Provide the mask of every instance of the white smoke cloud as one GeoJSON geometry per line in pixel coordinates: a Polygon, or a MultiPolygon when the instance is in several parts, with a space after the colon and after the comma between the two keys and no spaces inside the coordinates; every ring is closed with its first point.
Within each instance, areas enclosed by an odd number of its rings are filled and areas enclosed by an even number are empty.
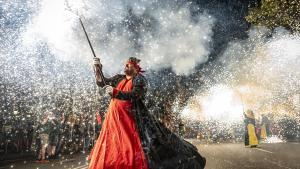
{"type": "MultiPolygon", "coordinates": [[[[300,38],[299,34],[292,34],[282,28],[278,28],[272,35],[272,37],[268,37],[271,33],[263,28],[257,28],[251,30],[249,34],[250,35],[249,39],[241,42],[242,43],[236,42],[243,45],[242,55],[234,45],[229,48],[231,52],[226,54],[224,58],[231,57],[232,61],[228,63],[225,70],[231,72],[236,79],[234,80],[234,84],[238,84],[240,80],[249,83],[254,83],[261,87],[274,93],[278,93],[278,96],[288,95],[297,91],[300,85],[299,81],[300,77],[299,70],[300,72],[300,38]],[[232,63],[233,60],[238,60],[238,58],[243,58],[237,63],[232,63]]],[[[274,98],[275,94],[270,97],[274,98]]]]}
{"type": "MultiPolygon", "coordinates": [[[[295,98],[299,97],[300,81],[300,35],[295,33],[293,34],[282,28],[278,28],[273,32],[263,27],[254,27],[248,32],[249,37],[244,40],[239,40],[229,43],[228,47],[220,58],[209,68],[212,73],[205,77],[203,81],[210,82],[212,78],[216,83],[207,83],[207,91],[213,90],[216,86],[224,85],[229,87],[236,94],[219,101],[220,97],[209,101],[215,96],[207,92],[202,90],[191,102],[190,107],[195,106],[191,103],[197,102],[196,107],[200,107],[198,113],[198,117],[212,117],[216,114],[215,107],[221,106],[229,100],[235,99],[237,104],[244,107],[244,109],[253,109],[257,114],[269,113],[273,113],[279,116],[286,114],[291,115],[297,113],[295,107],[300,103],[295,103],[295,98]],[[216,102],[219,104],[212,105],[210,110],[206,104],[207,102],[212,103],[216,102]]],[[[231,115],[235,108],[234,106],[218,111],[219,114],[214,117],[216,119],[228,115],[226,119],[232,119],[231,115]],[[228,110],[233,110],[230,112],[225,112],[228,110]]],[[[219,90],[218,93],[226,92],[224,90],[219,90]]]]}
{"type": "Polygon", "coordinates": [[[205,13],[199,15],[197,19],[192,21],[188,6],[178,8],[171,5],[158,5],[158,2],[152,1],[134,1],[126,2],[120,0],[102,1],[89,0],[84,2],[79,0],[72,1],[50,0],[42,0],[40,8],[29,24],[23,35],[23,42],[27,45],[33,45],[37,42],[42,41],[46,41],[51,48],[52,53],[63,60],[78,60],[87,62],[91,62],[92,55],[79,23],[78,19],[75,14],[78,13],[82,18],[94,47],[97,54],[101,59],[104,66],[104,70],[110,74],[118,72],[123,69],[123,63],[129,56],[135,56],[142,59],[141,63],[144,68],[158,70],[164,68],[171,68],[177,74],[182,74],[186,75],[190,74],[197,65],[205,62],[210,52],[210,44],[214,22],[214,18],[205,13]],[[133,22],[127,19],[129,8],[139,21],[133,24],[137,24],[135,31],[140,35],[138,37],[131,31],[126,26],[125,22],[133,22]],[[139,48],[135,47],[138,43],[139,48]]]}
{"type": "Polygon", "coordinates": [[[144,49],[143,56],[146,60],[151,60],[152,65],[150,64],[152,68],[161,68],[172,67],[172,70],[177,74],[189,74],[193,69],[197,65],[206,61],[210,52],[209,51],[209,43],[211,39],[212,33],[212,28],[214,21],[212,17],[206,14],[201,15],[198,22],[194,23],[191,19],[189,11],[185,8],[175,12],[162,10],[158,12],[154,12],[155,18],[157,18],[159,23],[159,31],[156,37],[152,38],[146,45],[144,49]]]}
{"type": "Polygon", "coordinates": [[[251,109],[255,111],[256,115],[267,113],[272,113],[279,118],[283,115],[297,115],[297,109],[299,93],[300,85],[300,38],[299,34],[293,34],[282,28],[278,28],[273,32],[263,27],[254,27],[249,30],[249,37],[244,40],[239,40],[229,43],[228,47],[223,54],[212,66],[208,68],[212,73],[203,78],[207,86],[202,89],[195,97],[191,99],[189,104],[182,113],[183,118],[190,119],[188,111],[193,112],[193,119],[198,120],[212,118],[216,120],[226,120],[233,119],[237,120],[236,117],[242,118],[242,109],[251,109]],[[218,96],[226,92],[228,90],[235,94],[224,97],[218,96]],[[219,86],[227,86],[226,89],[219,89],[217,93],[211,92],[219,86]],[[231,100],[235,100],[231,104],[231,100]]]}

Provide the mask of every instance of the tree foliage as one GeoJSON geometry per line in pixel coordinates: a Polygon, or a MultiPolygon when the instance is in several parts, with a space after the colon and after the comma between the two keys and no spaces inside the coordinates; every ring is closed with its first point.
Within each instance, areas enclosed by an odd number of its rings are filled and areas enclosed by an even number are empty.
{"type": "Polygon", "coordinates": [[[279,26],[282,26],[290,30],[295,32],[295,31],[299,32],[300,30],[300,1],[298,0],[261,0],[259,4],[255,7],[249,9],[249,12],[247,16],[246,15],[246,20],[254,25],[265,26],[271,29],[273,29],[279,26]]]}

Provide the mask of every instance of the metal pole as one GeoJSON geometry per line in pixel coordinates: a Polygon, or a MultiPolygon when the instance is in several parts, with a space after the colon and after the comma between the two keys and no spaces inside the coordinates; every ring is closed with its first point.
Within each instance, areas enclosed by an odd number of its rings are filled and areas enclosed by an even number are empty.
{"type": "MultiPolygon", "coordinates": [[[[89,38],[83,23],[80,17],[78,16],[80,23],[84,31],[85,35],[90,47],[93,54],[93,57],[96,58],[96,55],[92,45],[89,38]]],[[[102,80],[104,84],[105,86],[106,84],[105,79],[103,73],[101,69],[100,71],[100,75],[102,80]]]]}

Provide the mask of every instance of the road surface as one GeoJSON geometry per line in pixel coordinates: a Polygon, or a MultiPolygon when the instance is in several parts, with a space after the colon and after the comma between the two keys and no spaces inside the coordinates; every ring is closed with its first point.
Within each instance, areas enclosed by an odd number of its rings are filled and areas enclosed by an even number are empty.
{"type": "MultiPolygon", "coordinates": [[[[200,153],[207,158],[207,164],[206,169],[300,169],[300,143],[284,143],[262,144],[257,148],[246,148],[243,144],[239,143],[221,144],[201,144],[200,142],[193,140],[189,140],[198,148],[200,153]]],[[[51,160],[50,163],[44,164],[37,163],[32,160],[23,160],[15,161],[0,167],[0,169],[8,169],[12,168],[17,169],[86,169],[88,165],[86,161],[87,154],[77,154],[75,155],[70,155],[66,156],[59,160],[51,160]]]]}

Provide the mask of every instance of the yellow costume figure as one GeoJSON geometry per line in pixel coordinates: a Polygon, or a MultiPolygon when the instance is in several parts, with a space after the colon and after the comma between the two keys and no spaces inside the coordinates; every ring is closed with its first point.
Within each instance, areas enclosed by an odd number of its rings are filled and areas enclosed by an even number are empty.
{"type": "Polygon", "coordinates": [[[256,135],[255,126],[255,119],[254,114],[252,110],[247,110],[245,114],[244,112],[245,120],[244,118],[245,128],[245,146],[251,145],[249,146],[251,147],[256,147],[258,144],[258,140],[256,135]]]}
{"type": "Polygon", "coordinates": [[[261,131],[260,136],[261,140],[266,140],[267,138],[267,136],[266,127],[264,123],[261,127],[261,131]]]}
{"type": "Polygon", "coordinates": [[[260,136],[261,140],[266,140],[269,134],[269,124],[270,126],[269,122],[270,123],[268,118],[266,117],[268,116],[263,115],[262,118],[261,127],[260,136]]]}

